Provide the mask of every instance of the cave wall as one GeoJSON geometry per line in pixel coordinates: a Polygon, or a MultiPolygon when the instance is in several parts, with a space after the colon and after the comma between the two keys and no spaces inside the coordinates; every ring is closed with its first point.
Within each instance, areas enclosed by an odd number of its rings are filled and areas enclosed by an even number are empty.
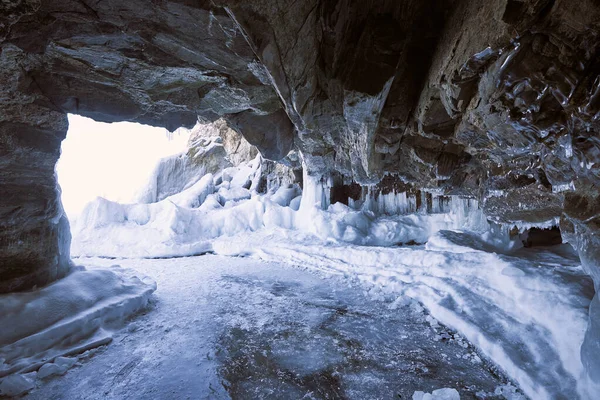
{"type": "Polygon", "coordinates": [[[540,223],[559,219],[564,236],[579,250],[586,268],[600,287],[600,53],[600,3],[596,0],[365,0],[131,0],[7,0],[0,7],[0,292],[25,289],[48,282],[69,272],[68,224],[62,212],[54,169],[67,128],[66,113],[75,113],[103,121],[134,121],[173,129],[223,118],[271,160],[283,159],[292,148],[300,151],[307,175],[337,176],[346,185],[373,185],[387,175],[415,187],[477,197],[489,218],[501,223],[540,223]]]}
{"type": "Polygon", "coordinates": [[[65,138],[68,124],[66,114],[49,107],[47,99],[38,92],[32,79],[23,71],[32,64],[18,47],[8,45],[3,47],[0,59],[0,166],[0,293],[25,289],[50,282],[65,275],[70,269],[69,249],[70,245],[70,229],[60,201],[60,190],[56,182],[54,167],[59,157],[61,141],[65,138]]]}

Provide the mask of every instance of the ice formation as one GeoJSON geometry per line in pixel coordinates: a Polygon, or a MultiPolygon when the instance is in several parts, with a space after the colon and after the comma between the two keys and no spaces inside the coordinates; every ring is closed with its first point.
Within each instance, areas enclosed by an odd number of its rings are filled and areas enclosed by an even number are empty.
{"type": "Polygon", "coordinates": [[[87,269],[79,268],[66,277],[44,288],[21,293],[5,294],[0,296],[0,378],[0,395],[15,396],[32,388],[30,373],[36,371],[39,378],[65,373],[77,360],[67,357],[110,342],[113,331],[118,328],[131,316],[146,306],[150,295],[156,290],[156,284],[152,280],[133,271],[114,266],[109,269],[87,269]]]}
{"type": "Polygon", "coordinates": [[[260,160],[258,158],[238,168],[228,168],[216,175],[207,174],[186,190],[151,204],[121,204],[99,198],[87,205],[74,227],[72,254],[76,256],[147,257],[163,257],[199,254],[211,251],[211,239],[262,229],[283,228],[310,233],[323,240],[334,240],[363,245],[389,246],[405,243],[425,243],[432,233],[442,229],[485,229],[489,226],[476,201],[455,196],[438,199],[434,196],[435,213],[410,213],[416,201],[404,193],[380,196],[385,212],[381,213],[373,211],[373,202],[367,201],[359,211],[340,203],[329,205],[330,182],[305,175],[303,194],[297,185],[281,186],[262,196],[254,190],[260,177],[260,160]]]}

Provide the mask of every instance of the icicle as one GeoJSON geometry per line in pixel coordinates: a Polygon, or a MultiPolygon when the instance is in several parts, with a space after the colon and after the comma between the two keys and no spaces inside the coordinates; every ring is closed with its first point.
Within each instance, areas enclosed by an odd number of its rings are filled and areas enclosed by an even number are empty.
{"type": "Polygon", "coordinates": [[[331,191],[330,180],[321,177],[308,175],[307,169],[303,168],[303,194],[300,207],[303,209],[309,208],[315,206],[322,209],[327,209],[330,204],[331,191]]]}
{"type": "Polygon", "coordinates": [[[371,211],[378,215],[401,215],[418,212],[416,195],[405,192],[398,193],[394,191],[385,194],[379,193],[376,197],[369,186],[363,210],[371,211]]]}
{"type": "Polygon", "coordinates": [[[479,206],[479,202],[474,199],[457,196],[450,196],[450,208],[449,212],[455,229],[466,229],[476,231],[486,231],[490,229],[490,225],[487,220],[483,212],[479,206]]]}
{"type": "Polygon", "coordinates": [[[421,201],[421,205],[419,210],[419,213],[423,214],[427,214],[427,193],[424,191],[420,191],[421,201]]]}

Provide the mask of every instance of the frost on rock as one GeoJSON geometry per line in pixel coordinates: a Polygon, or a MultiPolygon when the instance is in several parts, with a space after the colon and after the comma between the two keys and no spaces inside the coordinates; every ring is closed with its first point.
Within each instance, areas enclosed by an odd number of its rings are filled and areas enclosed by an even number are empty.
{"type": "Polygon", "coordinates": [[[0,390],[6,395],[15,395],[29,384],[20,374],[38,370],[38,377],[42,379],[50,376],[63,374],[76,363],[76,359],[67,357],[110,342],[114,330],[119,328],[129,317],[146,307],[149,298],[156,288],[156,284],[150,279],[131,270],[114,266],[109,269],[80,269],[46,287],[27,292],[8,294],[0,296],[0,353],[0,390]]]}

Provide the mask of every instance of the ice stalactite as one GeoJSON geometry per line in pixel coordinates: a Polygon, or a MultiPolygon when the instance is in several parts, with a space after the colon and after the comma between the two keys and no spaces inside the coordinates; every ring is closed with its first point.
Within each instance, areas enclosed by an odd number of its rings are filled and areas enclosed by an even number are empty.
{"type": "Polygon", "coordinates": [[[489,229],[489,225],[481,209],[477,200],[460,196],[453,195],[449,196],[418,191],[416,193],[392,191],[388,193],[375,193],[370,187],[369,189],[362,210],[372,212],[376,215],[403,215],[416,213],[427,214],[448,214],[456,223],[457,227],[462,226],[469,229],[478,230],[485,230],[489,229]]]}
{"type": "Polygon", "coordinates": [[[303,190],[300,208],[302,210],[306,210],[311,208],[314,206],[324,210],[328,208],[330,204],[332,183],[330,179],[325,177],[309,175],[306,166],[303,170],[303,190]]]}
{"type": "Polygon", "coordinates": [[[390,215],[407,214],[417,212],[417,195],[404,192],[398,193],[394,191],[385,194],[381,193],[375,197],[371,191],[369,191],[369,196],[364,208],[379,215],[390,215]]]}
{"type": "Polygon", "coordinates": [[[437,195],[432,195],[431,204],[431,208],[430,213],[446,213],[450,211],[451,198],[449,196],[437,195]]]}
{"type": "Polygon", "coordinates": [[[479,203],[476,199],[459,196],[448,196],[449,200],[447,203],[448,212],[455,223],[457,229],[464,229],[483,232],[490,230],[490,225],[485,215],[479,205],[479,203]]]}

